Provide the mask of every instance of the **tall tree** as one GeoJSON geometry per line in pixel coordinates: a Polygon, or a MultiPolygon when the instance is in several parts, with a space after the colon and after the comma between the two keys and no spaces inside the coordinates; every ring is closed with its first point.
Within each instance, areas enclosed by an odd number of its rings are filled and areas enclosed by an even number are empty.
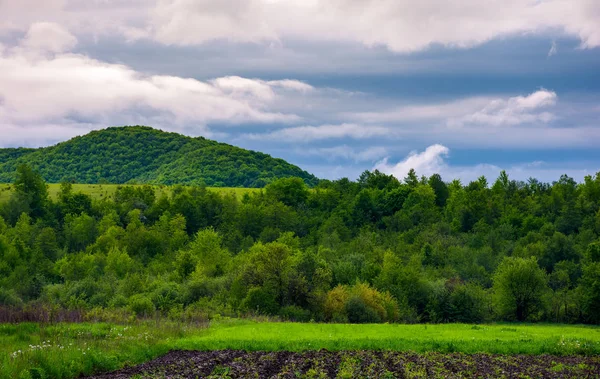
{"type": "Polygon", "coordinates": [[[538,265],[534,258],[528,259],[510,257],[506,257],[501,263],[494,276],[494,284],[493,288],[495,293],[498,307],[501,314],[507,318],[519,321],[524,321],[528,319],[544,309],[544,297],[548,290],[546,274],[538,265]]]}
{"type": "Polygon", "coordinates": [[[434,190],[436,197],[436,201],[435,199],[436,204],[440,207],[444,207],[449,196],[449,190],[447,185],[443,181],[439,174],[433,174],[428,181],[429,186],[434,190]]]}
{"type": "Polygon", "coordinates": [[[34,218],[42,217],[46,211],[48,200],[48,193],[47,186],[42,177],[29,166],[25,164],[22,164],[17,167],[16,178],[14,184],[16,196],[24,200],[29,206],[29,213],[34,218]]]}

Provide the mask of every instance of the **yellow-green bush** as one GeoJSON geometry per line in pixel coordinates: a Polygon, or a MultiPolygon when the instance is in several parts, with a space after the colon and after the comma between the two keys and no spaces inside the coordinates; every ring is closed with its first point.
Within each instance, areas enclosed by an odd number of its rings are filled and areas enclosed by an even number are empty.
{"type": "Polygon", "coordinates": [[[324,312],[326,317],[329,321],[340,322],[349,321],[355,323],[380,322],[390,322],[397,321],[399,317],[399,309],[397,301],[387,292],[381,292],[366,283],[358,283],[352,286],[344,286],[340,285],[328,292],[324,307],[324,312]]]}
{"type": "Polygon", "coordinates": [[[345,311],[345,305],[350,297],[347,285],[345,286],[339,285],[327,293],[327,295],[324,306],[324,312],[327,319],[331,321],[342,322],[347,319],[345,311]]]}

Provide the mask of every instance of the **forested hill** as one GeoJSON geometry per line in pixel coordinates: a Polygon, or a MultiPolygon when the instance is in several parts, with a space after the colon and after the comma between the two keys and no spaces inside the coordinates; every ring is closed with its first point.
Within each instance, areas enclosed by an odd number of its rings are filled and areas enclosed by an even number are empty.
{"type": "Polygon", "coordinates": [[[0,182],[13,182],[16,168],[20,163],[25,163],[38,171],[47,182],[59,182],[66,180],[82,183],[107,183],[200,184],[216,187],[262,187],[278,178],[294,176],[302,178],[309,186],[315,185],[318,181],[316,177],[281,159],[277,159],[262,153],[251,151],[199,137],[193,138],[175,133],[170,133],[143,126],[131,126],[127,127],[114,127],[90,133],[50,147],[35,149],[0,149],[0,182]]]}

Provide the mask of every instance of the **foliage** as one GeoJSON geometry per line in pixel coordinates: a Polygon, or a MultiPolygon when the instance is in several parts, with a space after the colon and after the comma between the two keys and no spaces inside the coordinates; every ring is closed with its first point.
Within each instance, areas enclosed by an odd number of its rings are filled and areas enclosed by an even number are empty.
{"type": "Polygon", "coordinates": [[[532,317],[536,319],[540,318],[537,312],[543,312],[544,303],[544,295],[549,289],[547,286],[547,277],[543,270],[539,268],[535,259],[529,259],[506,257],[499,266],[494,276],[494,291],[497,296],[499,311],[503,316],[520,321],[524,321],[532,317]]]}
{"type": "Polygon", "coordinates": [[[174,133],[169,133],[143,126],[115,127],[93,132],[50,147],[35,149],[0,149],[0,182],[13,182],[15,169],[25,164],[38,171],[46,181],[54,183],[65,181],[83,183],[140,183],[204,185],[218,187],[262,187],[278,178],[287,177],[299,177],[311,186],[316,184],[318,180],[312,175],[289,163],[262,153],[246,150],[200,137],[192,138],[174,133]]]}
{"type": "Polygon", "coordinates": [[[47,187],[40,174],[26,166],[20,166],[15,183],[0,205],[0,305],[13,306],[46,305],[76,312],[122,312],[143,317],[164,317],[174,320],[256,315],[298,321],[370,323],[380,322],[425,323],[485,322],[507,320],[576,323],[599,323],[600,232],[598,225],[600,210],[600,173],[579,184],[564,176],[553,184],[512,182],[504,172],[490,187],[485,177],[464,185],[457,181],[446,183],[437,175],[421,179],[412,171],[403,182],[377,171],[364,173],[356,183],[346,179],[319,182],[312,190],[301,178],[281,178],[270,182],[264,190],[232,192],[211,190],[201,186],[177,186],[122,185],[110,189],[66,183],[47,187]]]}
{"type": "Polygon", "coordinates": [[[351,287],[343,286],[339,286],[330,291],[327,295],[325,306],[325,313],[331,321],[348,321],[352,323],[373,323],[393,321],[397,321],[399,314],[398,305],[395,299],[387,292],[382,293],[365,283],[358,283],[351,287]]]}
{"type": "Polygon", "coordinates": [[[595,323],[600,323],[600,262],[594,262],[585,266],[583,275],[580,284],[583,295],[583,308],[584,314],[588,317],[587,321],[595,323]]]}

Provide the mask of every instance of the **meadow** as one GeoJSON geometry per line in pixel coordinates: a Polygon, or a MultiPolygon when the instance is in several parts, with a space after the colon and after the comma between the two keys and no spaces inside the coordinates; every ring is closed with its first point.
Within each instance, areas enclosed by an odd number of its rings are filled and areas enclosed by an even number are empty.
{"type": "Polygon", "coordinates": [[[576,355],[589,356],[600,354],[600,327],[577,325],[513,324],[438,324],[434,325],[368,324],[364,325],[264,322],[222,319],[209,324],[183,324],[149,321],[125,325],[97,323],[41,325],[34,323],[8,324],[0,325],[0,378],[70,378],[113,370],[147,361],[173,350],[194,350],[207,351],[229,349],[252,351],[291,351],[296,352],[325,349],[335,351],[376,350],[421,353],[435,352],[452,353],[533,354],[550,354],[558,356],[576,355]]]}
{"type": "MultiPolygon", "coordinates": [[[[127,185],[113,184],[73,184],[73,192],[80,192],[88,195],[93,199],[97,200],[106,199],[112,199],[118,187],[122,187],[127,185]]],[[[207,187],[207,189],[225,195],[230,194],[234,194],[238,199],[242,198],[244,194],[260,191],[259,188],[216,187],[215,187],[207,187]]],[[[12,184],[0,183],[0,202],[4,202],[8,200],[13,192],[12,184]]],[[[48,185],[48,192],[50,199],[57,201],[60,190],[60,184],[53,183],[48,185]]],[[[164,195],[169,195],[172,187],[163,185],[152,185],[157,197],[164,195]]],[[[132,185],[138,187],[143,185],[132,185]]]]}

